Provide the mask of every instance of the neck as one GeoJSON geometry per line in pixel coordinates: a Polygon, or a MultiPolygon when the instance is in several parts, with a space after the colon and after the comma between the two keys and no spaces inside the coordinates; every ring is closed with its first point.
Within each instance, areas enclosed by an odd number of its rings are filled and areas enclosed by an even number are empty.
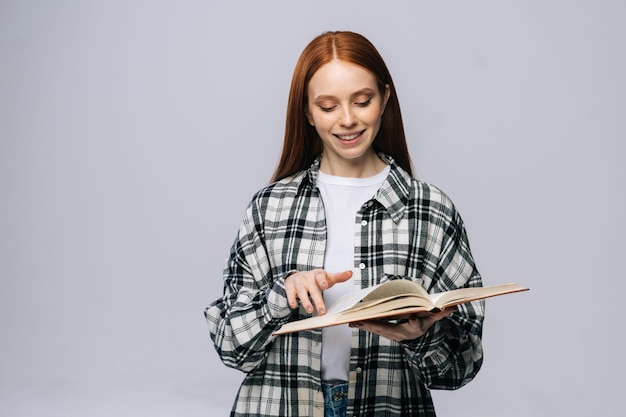
{"type": "Polygon", "coordinates": [[[386,163],[382,161],[374,151],[356,160],[347,160],[335,161],[323,154],[320,164],[320,171],[326,174],[340,177],[361,178],[365,178],[373,176],[385,169],[386,163]]]}

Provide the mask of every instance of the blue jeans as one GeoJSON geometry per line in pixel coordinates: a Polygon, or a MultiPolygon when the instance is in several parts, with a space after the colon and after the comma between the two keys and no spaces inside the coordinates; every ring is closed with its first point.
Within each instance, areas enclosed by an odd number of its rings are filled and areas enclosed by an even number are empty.
{"type": "Polygon", "coordinates": [[[347,408],[348,382],[336,385],[322,384],[322,388],[324,396],[325,408],[325,417],[346,417],[347,408]]]}

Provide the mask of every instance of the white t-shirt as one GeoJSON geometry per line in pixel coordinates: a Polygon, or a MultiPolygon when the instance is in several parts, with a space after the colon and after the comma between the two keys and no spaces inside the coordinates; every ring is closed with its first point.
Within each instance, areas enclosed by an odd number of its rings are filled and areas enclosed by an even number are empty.
{"type": "MultiPolygon", "coordinates": [[[[324,206],[327,228],[327,237],[324,269],[328,272],[340,272],[355,269],[354,262],[356,214],[362,205],[373,197],[385,180],[389,173],[391,167],[387,166],[384,170],[374,176],[366,178],[354,178],[333,176],[318,171],[317,183],[324,206]]],[[[322,349],[322,381],[340,380],[348,381],[352,330],[346,325],[326,327],[322,331],[323,340],[322,349]]],[[[345,282],[337,284],[324,292],[324,301],[327,308],[339,297],[354,290],[353,278],[345,282]]]]}

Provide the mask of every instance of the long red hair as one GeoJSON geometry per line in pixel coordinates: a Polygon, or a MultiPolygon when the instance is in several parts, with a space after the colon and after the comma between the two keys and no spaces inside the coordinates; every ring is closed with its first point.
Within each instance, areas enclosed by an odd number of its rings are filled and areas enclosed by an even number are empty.
{"type": "Polygon", "coordinates": [[[376,79],[381,94],[385,93],[385,86],[389,85],[390,95],[381,122],[381,126],[373,145],[376,152],[383,152],[393,157],[397,164],[412,175],[412,167],[406,141],[400,108],[395,88],[390,74],[382,58],[372,43],[360,34],[346,31],[324,32],[311,41],[302,52],[294,70],[288,101],[284,142],[281,156],[272,178],[274,182],[307,168],[322,152],[321,142],[314,127],[309,124],[306,115],[308,99],[307,92],[309,81],[319,68],[334,59],[338,59],[361,66],[372,73],[376,79]]]}

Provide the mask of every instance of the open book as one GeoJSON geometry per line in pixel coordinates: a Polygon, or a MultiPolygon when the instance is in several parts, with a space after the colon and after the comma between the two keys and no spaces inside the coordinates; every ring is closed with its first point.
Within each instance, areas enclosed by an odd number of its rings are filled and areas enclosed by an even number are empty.
{"type": "Polygon", "coordinates": [[[460,304],[481,299],[528,290],[516,283],[485,287],[476,287],[462,288],[434,294],[428,294],[424,288],[417,283],[407,279],[395,279],[342,296],[333,305],[329,307],[326,314],[321,316],[315,316],[285,324],[272,334],[276,335],[331,326],[353,322],[374,319],[391,318],[405,314],[430,311],[435,312],[460,304]]]}

